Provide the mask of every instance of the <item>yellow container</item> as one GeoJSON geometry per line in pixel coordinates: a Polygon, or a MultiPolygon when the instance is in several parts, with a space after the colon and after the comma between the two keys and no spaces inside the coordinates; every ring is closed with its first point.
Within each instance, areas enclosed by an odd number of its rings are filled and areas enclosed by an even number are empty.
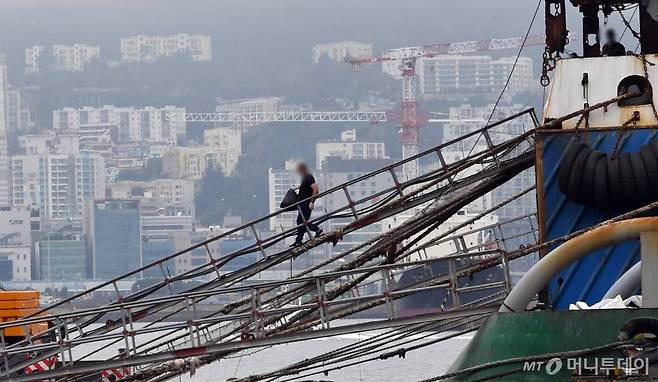
{"type": "Polygon", "coordinates": [[[0,301],[7,301],[28,300],[39,300],[40,296],[39,291],[0,291],[0,301]]]}
{"type": "MultiPolygon", "coordinates": [[[[0,322],[10,322],[27,316],[33,314],[39,310],[39,292],[35,291],[0,291],[0,322]]],[[[4,335],[7,337],[25,337],[25,332],[24,327],[18,327],[4,328],[4,335]]],[[[33,336],[45,331],[48,329],[48,323],[43,323],[31,324],[26,326],[29,333],[33,336]]]]}

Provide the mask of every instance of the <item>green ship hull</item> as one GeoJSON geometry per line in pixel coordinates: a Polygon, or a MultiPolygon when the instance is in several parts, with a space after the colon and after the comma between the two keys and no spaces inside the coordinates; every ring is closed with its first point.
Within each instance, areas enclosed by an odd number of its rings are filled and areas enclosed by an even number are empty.
{"type": "MultiPolygon", "coordinates": [[[[451,368],[450,373],[494,362],[515,359],[531,359],[535,356],[577,351],[601,347],[618,341],[619,330],[630,320],[642,317],[658,318],[658,309],[613,309],[609,310],[563,311],[542,311],[515,313],[498,313],[489,317],[451,368]]],[[[633,366],[627,355],[621,350],[609,349],[588,355],[563,357],[550,357],[545,360],[527,361],[522,360],[452,377],[454,381],[597,381],[616,380],[614,369],[620,366],[633,366]],[[548,360],[559,358],[560,362],[553,360],[549,365],[548,360]]],[[[637,370],[644,375],[647,370],[643,357],[634,365],[643,370],[637,370]]],[[[653,380],[645,376],[635,376],[633,380],[653,380]]]]}

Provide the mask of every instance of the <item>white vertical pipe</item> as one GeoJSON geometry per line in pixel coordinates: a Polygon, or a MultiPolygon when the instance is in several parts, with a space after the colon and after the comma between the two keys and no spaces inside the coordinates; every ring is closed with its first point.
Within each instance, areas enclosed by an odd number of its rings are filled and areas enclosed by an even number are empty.
{"type": "Polygon", "coordinates": [[[658,274],[658,232],[644,232],[640,234],[641,248],[641,258],[642,264],[641,268],[642,296],[642,308],[658,308],[658,277],[655,276],[658,274]]]}

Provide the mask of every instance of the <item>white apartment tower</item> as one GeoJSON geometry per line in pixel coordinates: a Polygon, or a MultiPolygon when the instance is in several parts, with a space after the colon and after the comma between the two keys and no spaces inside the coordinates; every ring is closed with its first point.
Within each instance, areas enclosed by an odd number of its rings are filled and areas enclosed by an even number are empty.
{"type": "Polygon", "coordinates": [[[105,199],[105,164],[104,159],[100,154],[84,150],[75,155],[54,154],[42,155],[19,155],[11,157],[12,203],[14,207],[29,208],[35,206],[39,206],[45,215],[53,219],[66,219],[80,217],[86,200],[105,199]]]}
{"type": "MultiPolygon", "coordinates": [[[[279,112],[283,106],[283,100],[279,97],[263,97],[261,98],[229,100],[219,102],[216,108],[216,111],[222,113],[266,113],[279,112]]],[[[260,124],[260,122],[245,120],[244,121],[240,120],[231,124],[231,126],[241,130],[243,130],[260,124]]],[[[222,125],[220,122],[218,125],[222,125]]]]}
{"type": "Polygon", "coordinates": [[[234,150],[225,150],[215,147],[171,147],[164,151],[163,160],[163,176],[169,178],[198,180],[202,179],[210,168],[216,168],[222,171],[224,175],[231,176],[235,170],[239,156],[235,154],[234,150]]]}
{"type": "Polygon", "coordinates": [[[42,56],[43,51],[46,50],[44,46],[36,45],[25,49],[25,72],[28,74],[32,74],[37,73],[40,71],[42,56]]]}
{"type": "Polygon", "coordinates": [[[327,57],[333,61],[338,62],[344,62],[348,57],[353,59],[371,57],[373,50],[372,44],[363,43],[354,41],[344,41],[342,42],[337,42],[315,45],[312,50],[312,60],[314,64],[318,64],[323,57],[327,57]]]}
{"type": "MultiPolygon", "coordinates": [[[[459,97],[464,94],[482,93],[487,94],[498,94],[502,89],[510,74],[516,57],[504,58],[495,60],[488,56],[473,56],[445,55],[432,58],[423,58],[418,61],[417,69],[419,80],[420,92],[427,97],[442,98],[459,97]]],[[[520,57],[505,94],[510,98],[531,86],[533,82],[533,62],[531,58],[520,57]]]]}
{"type": "Polygon", "coordinates": [[[33,120],[29,105],[24,96],[22,95],[20,90],[14,89],[9,89],[7,93],[7,129],[10,135],[17,136],[21,133],[21,131],[35,127],[35,121],[33,120]]]}
{"type": "Polygon", "coordinates": [[[121,61],[129,63],[152,63],[163,57],[170,57],[176,55],[188,55],[192,61],[199,62],[208,62],[212,61],[212,43],[211,36],[207,35],[193,34],[178,34],[167,36],[156,36],[140,35],[121,39],[121,61]]]}
{"type": "Polygon", "coordinates": [[[60,44],[50,47],[50,59],[46,60],[50,66],[47,68],[42,67],[44,63],[43,54],[47,54],[45,46],[34,46],[25,50],[25,57],[26,73],[37,73],[45,69],[49,69],[54,71],[75,72],[85,71],[92,63],[100,61],[101,54],[99,46],[95,46],[83,44],[63,45],[60,44]]]}
{"type": "Polygon", "coordinates": [[[228,128],[212,128],[204,131],[204,147],[215,148],[225,152],[234,158],[236,164],[242,152],[242,142],[241,140],[242,134],[240,130],[228,128]]]}
{"type": "Polygon", "coordinates": [[[7,113],[8,109],[8,86],[7,69],[4,56],[0,55],[0,207],[10,207],[10,184],[9,179],[8,148],[8,117],[7,113]]]}
{"type": "Polygon", "coordinates": [[[382,142],[365,142],[357,141],[356,130],[349,130],[341,132],[341,141],[316,143],[316,161],[315,166],[318,170],[322,169],[324,161],[329,157],[338,157],[345,160],[360,159],[391,159],[386,155],[385,144],[382,142]]]}
{"type": "Polygon", "coordinates": [[[115,137],[119,143],[138,143],[142,142],[162,144],[172,146],[176,145],[177,141],[184,139],[186,132],[186,124],[184,119],[185,109],[172,106],[167,106],[162,108],[150,107],[141,108],[106,106],[98,108],[92,107],[84,107],[79,109],[71,108],[65,108],[53,111],[53,126],[55,130],[66,131],[78,131],[82,136],[97,135],[109,135],[115,137]]]}

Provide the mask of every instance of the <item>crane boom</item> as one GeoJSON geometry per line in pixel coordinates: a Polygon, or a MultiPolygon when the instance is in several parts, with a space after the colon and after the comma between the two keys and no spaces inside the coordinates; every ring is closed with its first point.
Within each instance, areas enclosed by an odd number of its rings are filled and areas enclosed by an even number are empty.
{"type": "MultiPolygon", "coordinates": [[[[391,118],[386,111],[367,112],[349,111],[306,111],[302,112],[250,112],[246,113],[232,112],[185,113],[185,122],[224,122],[228,123],[241,122],[267,123],[280,122],[368,122],[372,123],[387,122],[393,121],[395,117],[391,118]]],[[[483,119],[476,118],[470,119],[430,118],[425,121],[429,123],[476,122],[484,122],[483,119]]],[[[169,120],[174,120],[176,116],[168,116],[169,120]]]]}
{"type": "MultiPolygon", "coordinates": [[[[523,44],[524,37],[513,37],[511,38],[478,40],[436,44],[402,48],[391,49],[380,56],[353,59],[349,57],[345,57],[345,61],[352,64],[356,70],[363,64],[410,59],[426,58],[430,58],[441,55],[460,54],[516,48],[523,44]]],[[[532,35],[527,38],[525,45],[530,46],[543,45],[546,38],[542,35],[532,35]]]]}
{"type": "Polygon", "coordinates": [[[369,122],[374,123],[387,122],[387,112],[383,111],[366,112],[354,111],[282,111],[278,112],[248,112],[244,113],[232,112],[190,113],[185,113],[185,122],[245,122],[261,123],[272,122],[369,122]]]}

